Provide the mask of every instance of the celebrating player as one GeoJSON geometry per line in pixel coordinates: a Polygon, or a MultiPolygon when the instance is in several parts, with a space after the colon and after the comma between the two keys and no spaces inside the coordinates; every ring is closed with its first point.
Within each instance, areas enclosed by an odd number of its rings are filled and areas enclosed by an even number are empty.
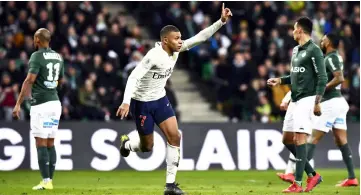
{"type": "Polygon", "coordinates": [[[153,146],[153,139],[154,123],[157,124],[164,134],[167,140],[167,148],[166,161],[167,165],[166,180],[166,185],[164,191],[165,195],[173,195],[184,194],[175,182],[176,175],[180,157],[180,135],[175,114],[166,96],[165,90],[166,80],[170,77],[180,52],[186,51],[210,38],[213,34],[225,24],[228,19],[232,15],[231,11],[222,4],[222,12],[220,20],[219,20],[193,37],[184,41],[181,38],[181,33],[175,26],[169,25],[165,26],[160,32],[160,36],[161,42],[157,42],[155,48],[151,49],[133,71],[129,77],[126,86],[123,103],[119,108],[117,113],[122,119],[128,115],[129,109],[135,120],[140,140],[131,139],[126,135],[122,135],[120,150],[122,156],[127,157],[131,152],[148,152],[152,150],[153,146]]]}
{"type": "MultiPolygon", "coordinates": [[[[335,142],[342,154],[343,159],[348,171],[348,178],[335,186],[341,187],[358,186],[358,181],[355,176],[351,150],[347,141],[347,133],[346,117],[349,107],[346,101],[342,96],[341,91],[341,84],[344,80],[343,73],[343,62],[342,58],[337,51],[339,40],[338,35],[331,33],[324,36],[321,41],[321,48],[325,54],[325,65],[329,83],[326,86],[326,90],[321,103],[323,113],[320,117],[316,117],[314,123],[314,128],[310,142],[308,145],[308,160],[312,159],[315,148],[315,146],[325,134],[332,130],[335,142]]],[[[287,167],[286,174],[278,174],[280,178],[286,181],[292,181],[294,178],[292,169],[290,168],[294,162],[290,159],[288,163],[291,165],[287,167]]]]}
{"type": "Polygon", "coordinates": [[[322,177],[312,169],[307,159],[306,141],[308,135],[312,134],[312,119],[313,115],[321,115],[320,101],[325,90],[327,79],[325,68],[323,61],[324,60],[321,49],[312,41],[310,37],[313,25],[311,20],[306,17],[300,17],[294,25],[293,37],[300,44],[294,48],[293,51],[291,61],[291,74],[285,77],[277,78],[272,78],[267,81],[268,85],[272,86],[276,86],[280,84],[291,84],[291,93],[292,105],[287,109],[292,111],[292,127],[284,131],[283,138],[283,142],[290,152],[296,156],[296,175],[295,182],[282,192],[289,193],[299,193],[303,192],[302,183],[303,172],[305,169],[308,176],[307,185],[305,191],[308,192],[312,190],[316,185],[322,181],[322,177]]]}
{"type": "Polygon", "coordinates": [[[51,37],[51,34],[49,30],[42,28],[36,31],[34,37],[34,46],[38,50],[31,55],[29,62],[29,70],[26,78],[23,83],[21,91],[13,111],[13,117],[18,119],[21,105],[25,97],[31,88],[32,95],[30,117],[30,124],[32,133],[36,140],[37,151],[39,168],[43,179],[40,184],[33,187],[33,190],[50,190],[54,188],[52,182],[56,161],[56,151],[54,145],[54,141],[60,118],[62,109],[57,92],[58,80],[64,76],[64,64],[61,56],[50,48],[49,45],[51,37]]]}

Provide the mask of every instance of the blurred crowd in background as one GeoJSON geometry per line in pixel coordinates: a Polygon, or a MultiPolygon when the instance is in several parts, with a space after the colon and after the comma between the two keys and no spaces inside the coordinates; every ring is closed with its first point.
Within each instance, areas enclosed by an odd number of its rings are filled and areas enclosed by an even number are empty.
{"type": "MultiPolygon", "coordinates": [[[[159,37],[159,31],[164,25],[173,24],[181,30],[183,40],[194,35],[220,18],[221,2],[112,2],[116,4],[122,3],[126,7],[124,11],[111,14],[106,6],[102,6],[102,2],[0,2],[0,62],[1,80],[0,95],[1,119],[11,120],[11,112],[26,74],[28,59],[34,50],[32,42],[33,34],[38,28],[45,27],[53,33],[51,45],[52,49],[62,54],[66,65],[66,83],[60,87],[59,93],[63,106],[62,120],[117,120],[114,114],[121,102],[127,78],[130,73],[159,37]],[[133,17],[136,22],[131,24],[127,18],[133,17]]],[[[278,108],[282,99],[289,90],[288,85],[271,89],[266,86],[266,80],[271,77],[278,77],[289,73],[289,64],[292,48],[297,45],[292,36],[294,20],[303,15],[313,18],[314,26],[312,37],[315,42],[319,42],[324,33],[335,31],[341,36],[339,51],[344,60],[345,81],[342,86],[342,91],[350,106],[348,120],[359,121],[360,95],[360,8],[358,2],[226,2],[226,6],[232,9],[233,17],[222,29],[206,42],[181,55],[177,67],[188,70],[193,82],[200,86],[200,91],[215,109],[228,116],[231,121],[251,121],[274,122],[281,121],[285,113],[278,108]]],[[[167,92],[176,108],[176,98],[169,82],[167,92]]],[[[29,104],[27,101],[23,108],[24,119],[28,117],[29,104]]]]}

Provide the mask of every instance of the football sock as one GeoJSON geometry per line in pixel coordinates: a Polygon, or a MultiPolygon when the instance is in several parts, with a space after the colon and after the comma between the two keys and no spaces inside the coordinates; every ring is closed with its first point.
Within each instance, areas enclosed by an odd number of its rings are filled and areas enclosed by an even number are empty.
{"type": "Polygon", "coordinates": [[[350,179],[354,179],[355,177],[353,162],[352,157],[352,153],[349,147],[348,143],[344,144],[346,145],[339,146],[340,150],[342,154],[343,160],[346,165],[348,173],[348,178],[350,179]]]}
{"type": "Polygon", "coordinates": [[[41,175],[43,179],[48,179],[50,177],[49,174],[49,156],[47,147],[37,147],[38,161],[38,163],[41,175]]]}
{"type": "Polygon", "coordinates": [[[314,144],[307,144],[307,158],[309,162],[312,158],[313,158],[316,145],[314,144]]]}
{"type": "Polygon", "coordinates": [[[55,148],[55,146],[48,148],[49,160],[49,173],[50,179],[53,179],[55,168],[56,164],[57,156],[55,148]]]}
{"type": "Polygon", "coordinates": [[[137,152],[140,151],[140,140],[138,139],[131,139],[125,143],[125,148],[133,152],[137,152]]]}
{"type": "Polygon", "coordinates": [[[180,158],[180,147],[169,145],[171,144],[167,143],[166,164],[167,164],[166,179],[166,183],[169,184],[174,184],[176,176],[180,158]]]}
{"type": "MultiPolygon", "coordinates": [[[[316,173],[312,167],[307,160],[306,158],[306,162],[304,167],[306,168],[304,169],[306,173],[309,177],[311,177],[315,175],[316,175],[316,173]]],[[[296,150],[297,146],[294,144],[285,144],[286,148],[295,156],[297,157],[297,153],[296,150]]],[[[297,168],[297,161],[296,163],[296,170],[297,168]]],[[[306,145],[304,144],[305,145],[304,147],[306,150],[306,145]]]]}
{"type": "Polygon", "coordinates": [[[298,184],[300,185],[302,182],[303,172],[305,169],[305,165],[307,161],[307,155],[306,144],[304,144],[296,146],[296,168],[295,181],[299,182],[298,184]]]}
{"type": "Polygon", "coordinates": [[[295,161],[296,163],[294,155],[291,153],[290,152],[289,158],[285,172],[285,174],[294,173],[295,167],[295,161]]]}

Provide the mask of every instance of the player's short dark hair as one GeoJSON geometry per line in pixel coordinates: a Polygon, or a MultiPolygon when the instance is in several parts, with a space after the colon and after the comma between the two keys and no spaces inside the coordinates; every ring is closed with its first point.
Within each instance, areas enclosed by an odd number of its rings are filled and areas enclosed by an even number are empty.
{"type": "Polygon", "coordinates": [[[338,48],[339,42],[339,37],[336,33],[332,32],[325,34],[330,41],[333,48],[338,48]]]}
{"type": "Polygon", "coordinates": [[[297,21],[297,25],[302,28],[305,33],[310,34],[312,33],[313,24],[311,20],[312,19],[310,19],[307,17],[300,17],[297,21]]]}
{"type": "Polygon", "coordinates": [[[49,30],[44,28],[41,28],[37,30],[35,34],[35,36],[39,38],[41,42],[45,43],[49,43],[51,40],[51,34],[49,30]]]}
{"type": "Polygon", "coordinates": [[[163,27],[160,32],[160,37],[161,39],[165,36],[171,32],[180,32],[178,28],[172,25],[168,25],[164,27],[163,27]]]}

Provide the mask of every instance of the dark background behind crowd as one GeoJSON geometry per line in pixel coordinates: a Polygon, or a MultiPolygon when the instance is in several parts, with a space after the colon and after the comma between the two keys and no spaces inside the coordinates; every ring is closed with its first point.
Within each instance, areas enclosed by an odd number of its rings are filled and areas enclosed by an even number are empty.
{"type": "MultiPolygon", "coordinates": [[[[123,2],[127,11],[112,14],[100,2],[0,2],[0,64],[1,78],[0,97],[0,119],[11,120],[11,112],[26,74],[28,59],[34,50],[32,42],[33,34],[38,28],[45,27],[53,33],[51,47],[63,56],[66,66],[65,84],[60,87],[59,93],[63,107],[62,120],[117,120],[114,115],[121,102],[127,77],[136,65],[153,45],[153,41],[159,39],[159,31],[164,25],[173,24],[181,30],[183,39],[191,37],[220,18],[221,2],[123,2]],[[129,24],[128,16],[134,17],[138,24],[129,24]]],[[[360,96],[360,11],[359,2],[226,2],[226,6],[232,9],[233,17],[222,29],[206,42],[181,55],[177,67],[188,70],[193,82],[200,86],[200,91],[213,107],[226,115],[233,121],[251,121],[274,122],[282,120],[284,113],[279,108],[282,99],[289,90],[288,85],[272,89],[266,87],[266,80],[271,77],[276,77],[288,74],[292,48],[297,44],[293,39],[292,34],[294,21],[300,16],[305,15],[313,19],[314,27],[312,37],[315,42],[319,42],[324,33],[334,31],[342,37],[338,50],[344,61],[344,71],[346,80],[342,86],[342,91],[350,106],[348,120],[359,121],[360,96]]],[[[27,101],[23,107],[23,117],[28,118],[30,105],[27,101]]],[[[167,91],[173,102],[177,102],[172,88],[167,86],[167,91]]]]}

